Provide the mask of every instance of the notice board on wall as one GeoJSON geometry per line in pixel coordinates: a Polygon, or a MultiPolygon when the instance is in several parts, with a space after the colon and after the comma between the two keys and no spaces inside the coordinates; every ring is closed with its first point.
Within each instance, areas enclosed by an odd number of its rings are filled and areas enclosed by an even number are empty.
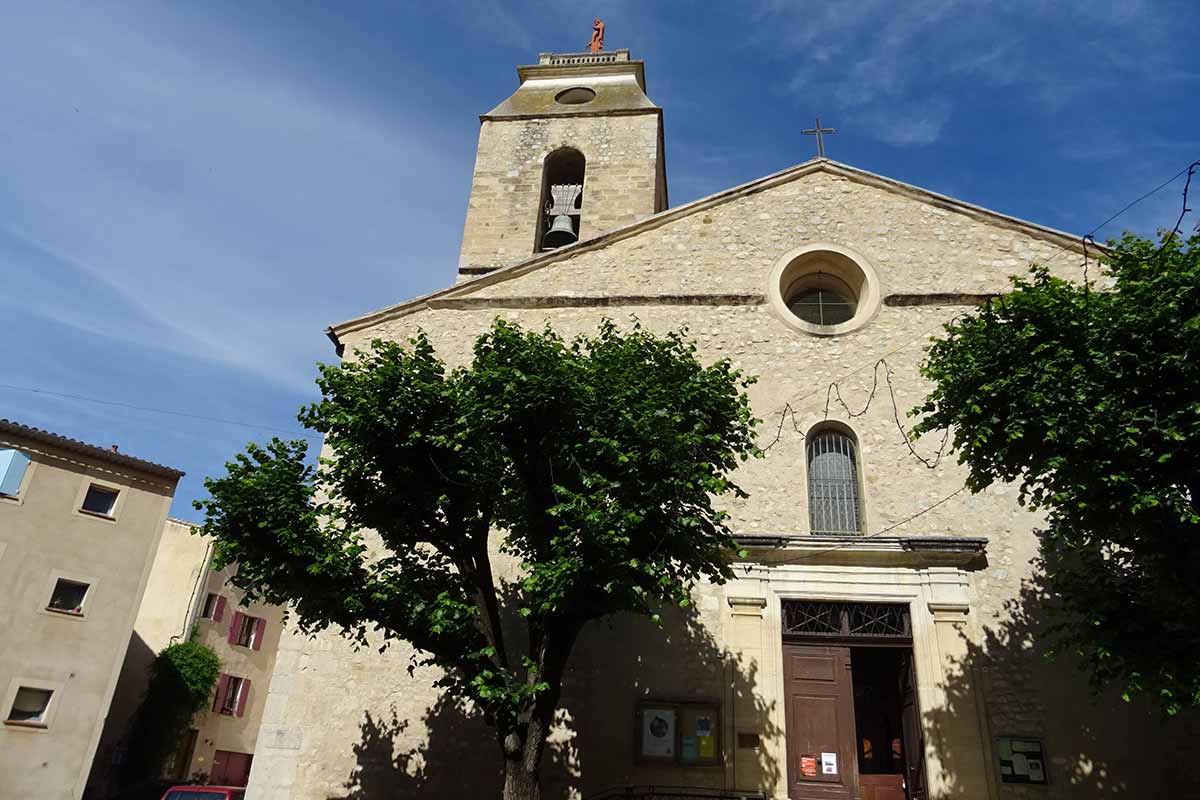
{"type": "Polygon", "coordinates": [[[636,715],[638,759],[648,761],[668,761],[684,766],[712,766],[722,763],[721,729],[719,716],[720,704],[713,701],[697,701],[649,700],[639,702],[636,715]]]}
{"type": "Polygon", "coordinates": [[[1035,737],[1015,736],[1001,736],[996,739],[1000,778],[1003,783],[1048,784],[1047,762],[1041,740],[1035,737]]]}

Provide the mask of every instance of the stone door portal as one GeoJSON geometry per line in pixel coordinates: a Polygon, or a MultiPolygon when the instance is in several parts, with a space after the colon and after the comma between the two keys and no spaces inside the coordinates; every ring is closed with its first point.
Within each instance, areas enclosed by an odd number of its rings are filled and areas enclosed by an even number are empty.
{"type": "Polygon", "coordinates": [[[789,799],[794,800],[926,800],[923,747],[907,606],[897,604],[785,601],[783,658],[789,799]]]}

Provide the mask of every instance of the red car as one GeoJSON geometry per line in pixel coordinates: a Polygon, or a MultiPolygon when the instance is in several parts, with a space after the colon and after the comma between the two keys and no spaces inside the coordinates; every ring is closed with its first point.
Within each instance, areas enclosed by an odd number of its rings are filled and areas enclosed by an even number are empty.
{"type": "Polygon", "coordinates": [[[241,787],[193,785],[170,786],[160,800],[244,800],[245,788],[241,787]]]}

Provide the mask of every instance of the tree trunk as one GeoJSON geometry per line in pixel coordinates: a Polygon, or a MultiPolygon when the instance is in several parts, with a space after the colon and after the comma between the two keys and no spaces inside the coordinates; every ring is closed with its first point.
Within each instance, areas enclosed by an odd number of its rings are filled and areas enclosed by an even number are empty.
{"type": "Polygon", "coordinates": [[[516,730],[508,732],[501,743],[504,756],[504,779],[503,800],[540,800],[540,766],[547,739],[550,733],[560,697],[564,667],[580,627],[577,622],[571,621],[561,625],[540,640],[540,669],[530,676],[531,681],[544,681],[549,685],[546,690],[537,695],[527,721],[516,730]]]}
{"type": "Polygon", "coordinates": [[[540,800],[540,790],[538,769],[536,765],[531,769],[527,768],[523,756],[516,759],[506,759],[504,766],[503,800],[540,800]]]}

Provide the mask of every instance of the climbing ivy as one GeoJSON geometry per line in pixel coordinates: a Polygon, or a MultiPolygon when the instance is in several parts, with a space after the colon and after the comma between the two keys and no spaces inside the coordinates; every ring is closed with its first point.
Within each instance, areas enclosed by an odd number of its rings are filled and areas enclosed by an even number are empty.
{"type": "Polygon", "coordinates": [[[151,677],[145,696],[132,725],[125,764],[122,773],[122,782],[127,785],[143,779],[160,777],[165,761],[180,747],[194,715],[209,702],[220,671],[220,659],[211,648],[197,642],[171,644],[157,655],[151,669],[151,677]]]}

